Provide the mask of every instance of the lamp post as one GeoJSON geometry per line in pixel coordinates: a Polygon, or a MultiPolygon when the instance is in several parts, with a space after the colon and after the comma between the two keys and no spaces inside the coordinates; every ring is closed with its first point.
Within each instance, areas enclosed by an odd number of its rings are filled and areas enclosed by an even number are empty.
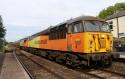
{"type": "Polygon", "coordinates": [[[117,18],[117,34],[119,40],[119,21],[117,16],[116,20],[117,18]]]}

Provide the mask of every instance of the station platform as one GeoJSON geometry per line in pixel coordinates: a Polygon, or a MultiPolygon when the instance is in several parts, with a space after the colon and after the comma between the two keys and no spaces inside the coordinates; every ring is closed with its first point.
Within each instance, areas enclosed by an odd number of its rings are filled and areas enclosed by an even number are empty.
{"type": "Polygon", "coordinates": [[[125,52],[117,52],[120,54],[120,58],[125,58],[125,52]]]}
{"type": "Polygon", "coordinates": [[[120,58],[125,58],[125,55],[120,55],[120,58]]]}
{"type": "Polygon", "coordinates": [[[6,53],[5,56],[3,63],[3,64],[0,75],[0,79],[30,79],[29,75],[27,73],[23,68],[19,61],[17,59],[14,53],[6,53]]]}

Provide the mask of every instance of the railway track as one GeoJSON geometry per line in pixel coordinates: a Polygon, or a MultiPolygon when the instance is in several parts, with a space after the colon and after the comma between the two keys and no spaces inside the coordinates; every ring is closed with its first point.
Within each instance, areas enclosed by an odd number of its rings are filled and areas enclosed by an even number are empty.
{"type": "Polygon", "coordinates": [[[99,70],[94,70],[87,72],[87,73],[96,77],[100,79],[124,79],[125,77],[122,76],[124,75],[119,74],[114,73],[116,72],[107,71],[109,70],[97,69],[99,70]]]}
{"type": "MultiPolygon", "coordinates": [[[[88,75],[75,71],[71,69],[68,69],[68,68],[58,64],[42,58],[31,54],[29,53],[27,53],[23,51],[21,52],[16,52],[16,53],[23,62],[25,65],[26,66],[27,64],[27,68],[34,78],[35,79],[39,79],[39,78],[36,77],[39,75],[35,74],[34,73],[34,72],[37,73],[36,71],[38,70],[36,69],[31,68],[31,67],[33,64],[32,65],[29,63],[33,62],[31,63],[36,63],[34,64],[38,66],[35,68],[39,67],[39,71],[42,67],[42,69],[47,70],[45,71],[52,74],[49,76],[54,75],[54,77],[52,77],[47,79],[85,79],[90,79],[90,77],[94,79],[98,79],[96,78],[91,77],[93,76],[88,75]]],[[[40,76],[40,79],[41,79],[42,79],[42,78],[42,76],[40,76]]],[[[46,78],[45,76],[43,79],[46,79],[48,78],[46,78]]]]}
{"type": "Polygon", "coordinates": [[[105,68],[93,69],[87,72],[88,74],[92,75],[96,75],[98,78],[103,79],[125,79],[125,61],[124,63],[125,59],[121,58],[118,58],[120,59],[116,59],[115,62],[114,60],[111,67],[105,68]],[[117,61],[116,62],[116,60],[117,60],[117,61]]]}
{"type": "Polygon", "coordinates": [[[116,59],[115,62],[114,60],[111,67],[105,68],[93,69],[87,72],[88,74],[97,76],[98,78],[103,79],[125,79],[125,59],[123,58],[118,58],[120,59],[116,59]]]}
{"type": "Polygon", "coordinates": [[[19,55],[17,56],[15,52],[13,52],[15,57],[16,57],[21,64],[23,68],[24,68],[28,75],[29,75],[30,79],[35,79],[34,76],[33,76],[25,65],[23,61],[22,63],[22,61],[19,57],[19,55]]]}
{"type": "Polygon", "coordinates": [[[118,58],[113,60],[114,62],[118,62],[125,63],[125,58],[118,58]]]}
{"type": "MultiPolygon", "coordinates": [[[[64,66],[58,64],[49,60],[47,60],[43,58],[33,55],[24,51],[20,51],[16,52],[17,55],[20,59],[22,61],[26,64],[23,64],[26,66],[27,65],[28,68],[26,68],[30,70],[31,71],[29,71],[32,76],[33,74],[33,77],[31,78],[35,79],[39,79],[39,78],[42,79],[42,78],[45,79],[125,79],[125,75],[123,73],[119,73],[120,70],[112,71],[113,68],[97,69],[91,69],[88,71],[89,70],[78,69],[77,71],[75,70],[70,69],[64,66]],[[50,74],[52,74],[48,76],[53,76],[53,78],[52,77],[50,78],[45,78],[44,76],[44,78],[41,76],[38,78],[36,77],[39,76],[33,73],[37,70],[32,70],[34,68],[30,69],[30,67],[31,65],[32,67],[31,62],[37,65],[40,71],[40,69],[42,69],[50,74]]],[[[125,68],[125,65],[123,65],[124,67],[122,68],[125,68]]],[[[38,73],[40,74],[43,72],[38,73]]],[[[116,64],[112,64],[114,65],[116,64]]],[[[117,66],[113,66],[115,67],[117,66]]],[[[124,70],[123,72],[125,72],[124,70]]]]}
{"type": "Polygon", "coordinates": [[[107,71],[115,74],[118,75],[125,77],[125,63],[123,62],[113,62],[111,67],[103,69],[105,71],[107,71]]]}
{"type": "Polygon", "coordinates": [[[18,54],[16,51],[16,55],[19,60],[23,66],[24,68],[28,73],[31,79],[46,79],[44,78],[49,79],[61,79],[61,78],[54,74],[50,72],[46,69],[43,67],[42,67],[38,64],[33,61],[29,58],[27,57],[23,54],[18,52],[18,54]]]}

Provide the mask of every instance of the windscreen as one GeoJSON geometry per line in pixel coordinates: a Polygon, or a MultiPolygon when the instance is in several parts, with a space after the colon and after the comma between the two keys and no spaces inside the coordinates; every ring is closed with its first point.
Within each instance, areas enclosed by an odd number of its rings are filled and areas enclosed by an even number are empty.
{"type": "Polygon", "coordinates": [[[84,27],[85,25],[85,30],[89,32],[110,32],[110,29],[108,23],[99,21],[85,21],[84,27]]]}

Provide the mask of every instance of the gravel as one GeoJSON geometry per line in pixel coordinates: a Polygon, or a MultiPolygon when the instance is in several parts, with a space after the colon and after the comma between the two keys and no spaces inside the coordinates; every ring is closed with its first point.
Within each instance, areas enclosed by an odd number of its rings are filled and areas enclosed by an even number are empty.
{"type": "Polygon", "coordinates": [[[23,63],[28,70],[34,78],[35,79],[60,79],[60,78],[51,73],[38,65],[24,56],[22,55],[18,55],[18,57],[19,57],[22,62],[23,60],[23,63]]]}

